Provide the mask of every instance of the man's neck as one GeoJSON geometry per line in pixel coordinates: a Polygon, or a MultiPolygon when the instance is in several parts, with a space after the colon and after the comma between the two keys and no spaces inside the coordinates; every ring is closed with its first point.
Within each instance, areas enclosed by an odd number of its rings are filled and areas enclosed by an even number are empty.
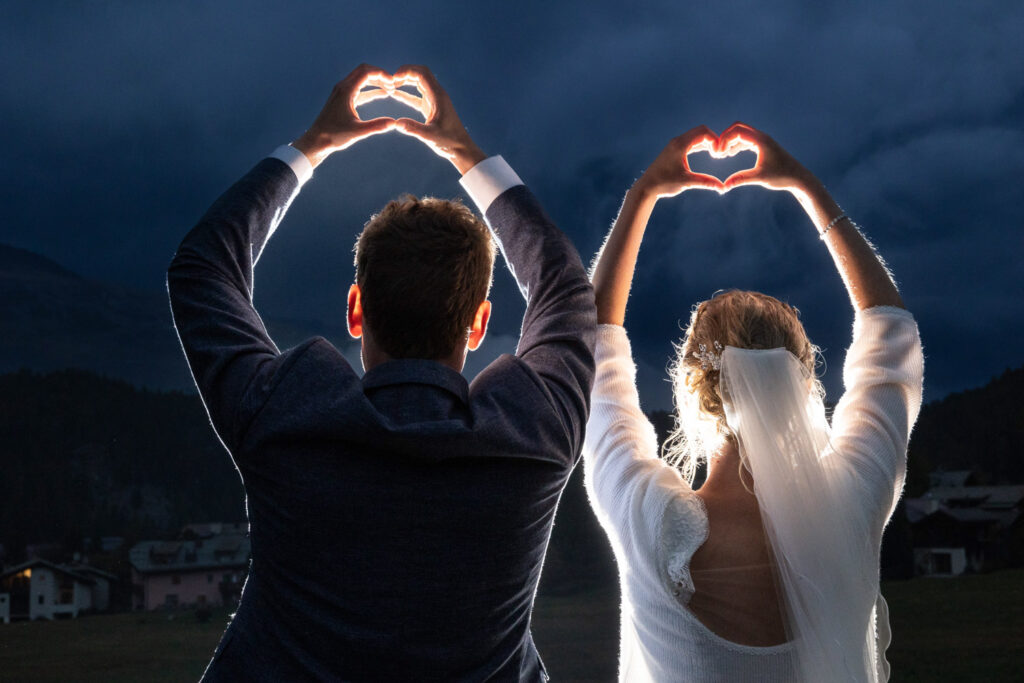
{"type": "MultiPolygon", "coordinates": [[[[364,371],[368,372],[375,367],[393,359],[393,357],[378,347],[365,333],[362,338],[361,357],[364,371]]],[[[464,345],[461,349],[457,349],[447,357],[427,359],[441,364],[451,368],[457,372],[461,373],[464,366],[467,353],[467,349],[464,345]]]]}

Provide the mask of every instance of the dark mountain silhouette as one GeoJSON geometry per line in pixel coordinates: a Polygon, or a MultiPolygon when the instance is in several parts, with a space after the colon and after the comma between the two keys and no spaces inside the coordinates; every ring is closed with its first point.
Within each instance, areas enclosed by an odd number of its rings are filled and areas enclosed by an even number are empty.
{"type": "Polygon", "coordinates": [[[921,495],[927,488],[927,474],[935,470],[974,470],[981,484],[1024,484],[1024,367],[1006,370],[982,387],[951,394],[924,407],[911,438],[909,453],[908,495],[921,495]]]}
{"type": "Polygon", "coordinates": [[[128,380],[135,384],[157,388],[191,389],[191,380],[172,325],[166,298],[159,292],[144,292],[86,279],[36,254],[0,244],[0,370],[27,368],[43,371],[74,367],[128,380]]]}
{"type": "Polygon", "coordinates": [[[67,370],[41,375],[24,370],[0,376],[0,541],[6,547],[9,561],[16,561],[27,543],[59,542],[69,549],[76,549],[84,536],[125,536],[132,539],[172,533],[190,521],[239,521],[245,518],[242,487],[228,455],[216,439],[197,394],[161,393],[138,389],[126,383],[78,370],[67,370]]]}
{"type": "MultiPolygon", "coordinates": [[[[57,540],[75,548],[83,536],[117,535],[132,538],[170,534],[191,521],[238,521],[245,517],[242,487],[230,459],[212,432],[185,365],[163,292],[142,292],[89,280],[31,252],[0,245],[0,373],[0,415],[0,542],[6,546],[9,562],[23,551],[25,543],[57,540]]],[[[925,406],[911,440],[908,495],[921,495],[933,469],[972,469],[990,483],[1024,482],[1024,400],[1024,367],[1006,371],[983,387],[949,396],[925,406]]],[[[588,505],[579,467],[565,492],[554,529],[544,582],[547,590],[571,589],[586,581],[614,577],[609,546],[588,505]]],[[[282,348],[317,333],[316,324],[270,320],[267,325],[282,348]]],[[[671,415],[659,410],[650,416],[663,440],[671,425],[671,415]]]]}
{"type": "MultiPolygon", "coordinates": [[[[245,518],[243,490],[229,457],[212,432],[200,400],[195,394],[149,391],[85,371],[66,370],[44,374],[22,371],[0,375],[0,543],[7,548],[9,562],[22,552],[26,543],[57,540],[74,549],[84,536],[120,535],[135,538],[172,534],[186,523],[197,521],[240,521],[245,518]]],[[[1024,482],[1020,454],[1024,440],[1024,367],[1007,371],[984,387],[956,394],[925,406],[911,442],[908,495],[919,495],[918,486],[933,469],[973,469],[990,482],[1024,482]]],[[[544,583],[547,591],[575,590],[582,583],[614,578],[609,544],[587,503],[580,466],[563,495],[550,546],[544,583]]],[[[663,439],[672,423],[669,414],[660,411],[651,417],[663,439]]]]}
{"type": "MultiPolygon", "coordinates": [[[[165,292],[137,290],[85,278],[38,254],[0,244],[0,373],[25,368],[43,372],[68,368],[79,368],[153,389],[195,390],[173,326],[165,292]]],[[[326,326],[315,323],[270,319],[265,322],[277,342],[283,349],[316,334],[327,336],[337,343],[345,337],[339,326],[326,326]]]]}

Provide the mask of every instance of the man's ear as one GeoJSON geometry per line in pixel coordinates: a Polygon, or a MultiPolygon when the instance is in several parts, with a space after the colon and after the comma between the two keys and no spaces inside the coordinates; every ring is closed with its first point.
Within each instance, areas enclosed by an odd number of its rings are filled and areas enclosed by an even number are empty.
{"type": "Polygon", "coordinates": [[[348,292],[347,309],[347,324],[350,335],[354,338],[359,338],[362,336],[363,314],[361,300],[361,290],[357,284],[352,284],[348,292]]]}
{"type": "Polygon", "coordinates": [[[470,351],[475,351],[483,341],[486,331],[491,311],[491,302],[485,299],[478,307],[475,315],[468,339],[467,346],[470,351]]]}

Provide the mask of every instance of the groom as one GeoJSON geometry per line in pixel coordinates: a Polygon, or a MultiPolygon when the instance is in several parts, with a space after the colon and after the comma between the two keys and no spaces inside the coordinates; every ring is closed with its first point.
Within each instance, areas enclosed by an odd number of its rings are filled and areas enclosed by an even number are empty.
{"type": "Polygon", "coordinates": [[[216,432],[231,454],[246,489],[253,559],[239,607],[204,675],[204,681],[393,680],[546,680],[546,674],[529,632],[530,614],[557,503],[581,447],[593,373],[594,295],[576,251],[501,157],[486,157],[467,134],[445,92],[425,67],[406,67],[391,75],[364,64],[337,85],[309,132],[262,161],[218,199],[183,241],[167,273],[172,310],[183,348],[216,432]],[[325,157],[366,137],[394,129],[424,141],[460,170],[462,186],[483,213],[527,302],[517,354],[500,356],[469,384],[460,373],[468,350],[478,347],[486,331],[493,252],[487,228],[458,202],[405,197],[370,219],[356,245],[356,279],[348,298],[348,329],[362,340],[362,379],[331,344],[319,337],[281,353],[272,341],[252,303],[253,266],[301,186],[325,157]],[[427,120],[359,119],[355,107],[379,97],[393,97],[422,110],[427,120]],[[402,85],[416,86],[422,98],[402,91],[402,85]]]}

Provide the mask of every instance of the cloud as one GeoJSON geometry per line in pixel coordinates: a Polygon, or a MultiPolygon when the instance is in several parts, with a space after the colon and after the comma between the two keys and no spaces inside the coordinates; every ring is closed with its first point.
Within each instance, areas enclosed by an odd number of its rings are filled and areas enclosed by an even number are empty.
{"type": "MultiPolygon", "coordinates": [[[[532,0],[514,5],[372,5],[255,3],[241,13],[230,4],[188,5],[119,2],[90,5],[23,4],[6,10],[0,26],[0,107],[6,163],[0,170],[5,212],[0,241],[39,251],[86,275],[147,288],[158,288],[175,245],[213,199],[261,156],[308,126],[333,83],[361,60],[391,69],[408,62],[429,63],[448,89],[468,128],[487,151],[505,155],[590,262],[628,187],[670,138],[702,122],[719,129],[740,118],[768,131],[834,190],[837,200],[857,217],[888,259],[930,338],[929,380],[942,391],[984,381],[1003,364],[1024,360],[1005,340],[1024,334],[1019,279],[1009,254],[1020,253],[1016,191],[1024,114],[1024,62],[1018,57],[1024,5],[992,2],[960,4],[911,2],[874,6],[661,2],[625,9],[620,2],[552,3],[532,0]],[[956,357],[957,333],[980,336],[971,360],[956,357]]],[[[691,304],[723,286],[757,287],[791,299],[805,310],[809,329],[839,356],[848,336],[849,312],[831,263],[793,202],[754,189],[719,198],[684,197],[659,204],[644,246],[628,322],[644,364],[659,369],[691,304]]],[[[401,191],[452,197],[460,193],[454,169],[411,140],[394,137],[358,145],[321,167],[295,204],[258,268],[257,303],[270,315],[327,320],[343,307],[354,236],[368,216],[401,191]]],[[[496,335],[515,336],[523,305],[508,276],[498,273],[494,293],[496,335]]]]}

